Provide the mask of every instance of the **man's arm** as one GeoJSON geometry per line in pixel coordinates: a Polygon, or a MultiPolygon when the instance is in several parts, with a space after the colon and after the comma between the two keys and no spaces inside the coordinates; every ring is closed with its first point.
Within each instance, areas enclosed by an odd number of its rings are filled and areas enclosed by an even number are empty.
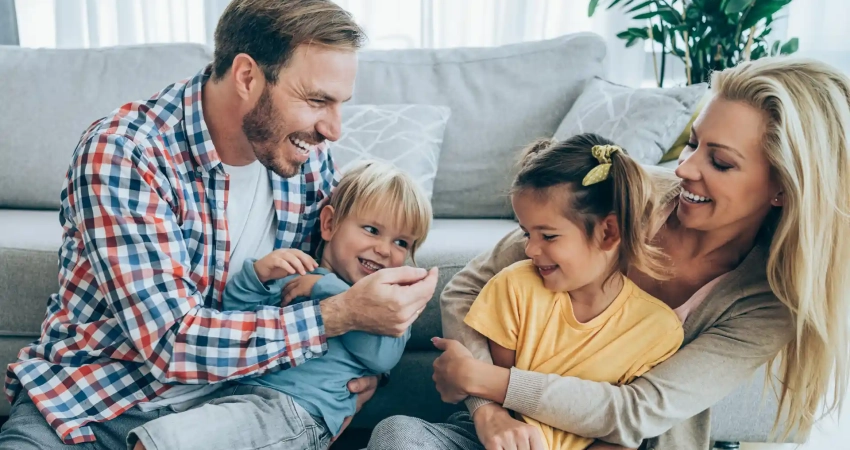
{"type": "Polygon", "coordinates": [[[261,307],[251,312],[222,312],[206,307],[190,274],[189,256],[175,212],[167,200],[172,194],[172,189],[166,178],[156,171],[156,163],[148,159],[148,152],[124,136],[101,134],[88,137],[69,172],[68,187],[69,214],[82,236],[86,255],[105,301],[142,360],[150,366],[152,375],[162,383],[210,383],[262,372],[277,366],[290,367],[326,352],[323,323],[317,303],[305,303],[285,308],[261,307]]]}
{"type": "MultiPolygon", "coordinates": [[[[340,336],[341,343],[353,356],[369,370],[376,374],[388,373],[398,362],[403,354],[404,348],[410,336],[410,329],[408,328],[401,337],[382,336],[359,331],[350,331],[340,336]]],[[[334,274],[332,273],[324,276],[315,283],[310,294],[311,299],[320,300],[340,294],[348,290],[349,286],[334,274]]]]}

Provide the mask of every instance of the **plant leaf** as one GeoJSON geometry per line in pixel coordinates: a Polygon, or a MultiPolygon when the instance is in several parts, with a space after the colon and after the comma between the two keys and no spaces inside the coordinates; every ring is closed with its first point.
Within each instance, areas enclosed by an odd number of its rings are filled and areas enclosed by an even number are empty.
{"type": "Polygon", "coordinates": [[[674,8],[667,6],[661,6],[656,11],[652,11],[636,15],[632,19],[639,20],[649,19],[658,16],[664,21],[672,25],[679,25],[682,21],[681,15],[674,8]]]}
{"type": "Polygon", "coordinates": [[[687,19],[690,20],[700,20],[702,17],[703,13],[696,7],[691,6],[686,9],[686,10],[685,14],[687,19]]]}
{"type": "Polygon", "coordinates": [[[629,13],[634,12],[647,7],[656,2],[654,1],[656,0],[648,0],[633,7],[626,11],[626,13],[629,13]]]}
{"type": "Polygon", "coordinates": [[[588,6],[588,17],[592,17],[598,5],[599,0],[590,0],[588,6]]]}
{"type": "Polygon", "coordinates": [[[630,28],[617,34],[617,38],[622,38],[624,39],[630,37],[635,37],[643,39],[648,39],[648,32],[647,28],[630,28]]]}
{"type": "Polygon", "coordinates": [[[780,47],[780,55],[786,55],[794,53],[798,50],[799,43],[799,39],[796,36],[780,47]]]}
{"type": "Polygon", "coordinates": [[[672,25],[677,25],[682,22],[682,18],[678,11],[670,7],[665,7],[661,9],[660,8],[659,12],[662,19],[666,22],[672,25]]]}
{"type": "Polygon", "coordinates": [[[770,56],[772,56],[777,55],[780,49],[781,42],[777,40],[772,44],[770,52],[770,56]]]}
{"type": "Polygon", "coordinates": [[[633,17],[633,19],[638,20],[650,19],[659,15],[660,15],[660,11],[650,11],[652,12],[642,13],[637,15],[633,17]]]}
{"type": "Polygon", "coordinates": [[[743,12],[753,4],[756,0],[729,0],[725,5],[723,10],[726,15],[735,15],[743,12]]]}
{"type": "Polygon", "coordinates": [[[793,0],[756,0],[752,7],[741,21],[741,29],[748,29],[755,25],[761,20],[774,14],[792,1],[793,0]]]}

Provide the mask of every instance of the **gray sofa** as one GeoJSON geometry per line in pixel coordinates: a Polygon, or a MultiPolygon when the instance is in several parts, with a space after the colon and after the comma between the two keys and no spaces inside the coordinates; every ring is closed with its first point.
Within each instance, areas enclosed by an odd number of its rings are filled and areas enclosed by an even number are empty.
{"type": "MultiPolygon", "coordinates": [[[[445,134],[433,200],[436,219],[433,230],[417,258],[421,265],[440,267],[440,283],[434,297],[413,328],[413,336],[389,386],[382,389],[354,420],[352,427],[367,428],[388,415],[407,414],[437,422],[462,406],[441,403],[431,381],[431,363],[437,355],[428,339],[441,333],[438,295],[447,281],[473,257],[484,251],[514,227],[506,194],[516,150],[534,138],[552,135],[590,79],[605,73],[605,42],[594,34],[575,34],[551,40],[486,49],[362,51],[353,103],[361,104],[424,103],[450,106],[453,112],[445,134]]],[[[211,59],[210,51],[201,45],[179,44],[90,50],[40,50],[0,47],[0,157],[0,366],[13,361],[20,347],[38,337],[47,297],[57,289],[57,253],[61,240],[58,212],[60,186],[75,142],[88,124],[128,101],[145,98],[170,83],[193,75],[211,59]]],[[[715,408],[711,433],[717,440],[766,442],[775,409],[770,397],[763,404],[761,374],[751,384],[743,387],[715,408]]],[[[8,415],[9,405],[4,398],[0,399],[0,416],[8,415]]]]}

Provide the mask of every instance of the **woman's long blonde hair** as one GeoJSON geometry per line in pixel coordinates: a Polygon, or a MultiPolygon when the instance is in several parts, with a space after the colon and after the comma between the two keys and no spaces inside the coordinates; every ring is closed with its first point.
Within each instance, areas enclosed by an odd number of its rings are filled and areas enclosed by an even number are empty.
{"type": "Polygon", "coordinates": [[[775,223],[767,269],[768,280],[773,292],[792,312],[795,319],[796,337],[781,353],[782,388],[779,397],[781,414],[785,414],[784,437],[793,432],[807,434],[815,422],[822,400],[827,413],[838,410],[847,391],[850,357],[850,209],[850,78],[826,64],[813,60],[780,57],[753,61],[713,74],[711,86],[715,94],[727,100],[743,102],[764,112],[768,121],[763,143],[764,150],[783,192],[783,207],[775,223]],[[831,384],[835,389],[828,395],[831,384]]]}

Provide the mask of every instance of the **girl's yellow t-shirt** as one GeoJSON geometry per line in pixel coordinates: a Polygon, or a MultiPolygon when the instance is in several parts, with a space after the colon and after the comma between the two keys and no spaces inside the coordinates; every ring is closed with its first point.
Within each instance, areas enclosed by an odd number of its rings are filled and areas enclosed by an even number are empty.
{"type": "MultiPolygon", "coordinates": [[[[515,367],[524,370],[616,384],[628,383],[671,356],[681,346],[683,339],[682,325],[674,311],[661,301],[649,295],[625,277],[622,292],[603,313],[584,324],[575,319],[569,293],[548,291],[532,262],[525,260],[507,267],[489,281],[475,301],[465,319],[465,323],[501,346],[516,351],[515,367]]],[[[562,431],[523,416],[524,421],[540,429],[550,450],[585,449],[593,440],[562,431]]]]}

